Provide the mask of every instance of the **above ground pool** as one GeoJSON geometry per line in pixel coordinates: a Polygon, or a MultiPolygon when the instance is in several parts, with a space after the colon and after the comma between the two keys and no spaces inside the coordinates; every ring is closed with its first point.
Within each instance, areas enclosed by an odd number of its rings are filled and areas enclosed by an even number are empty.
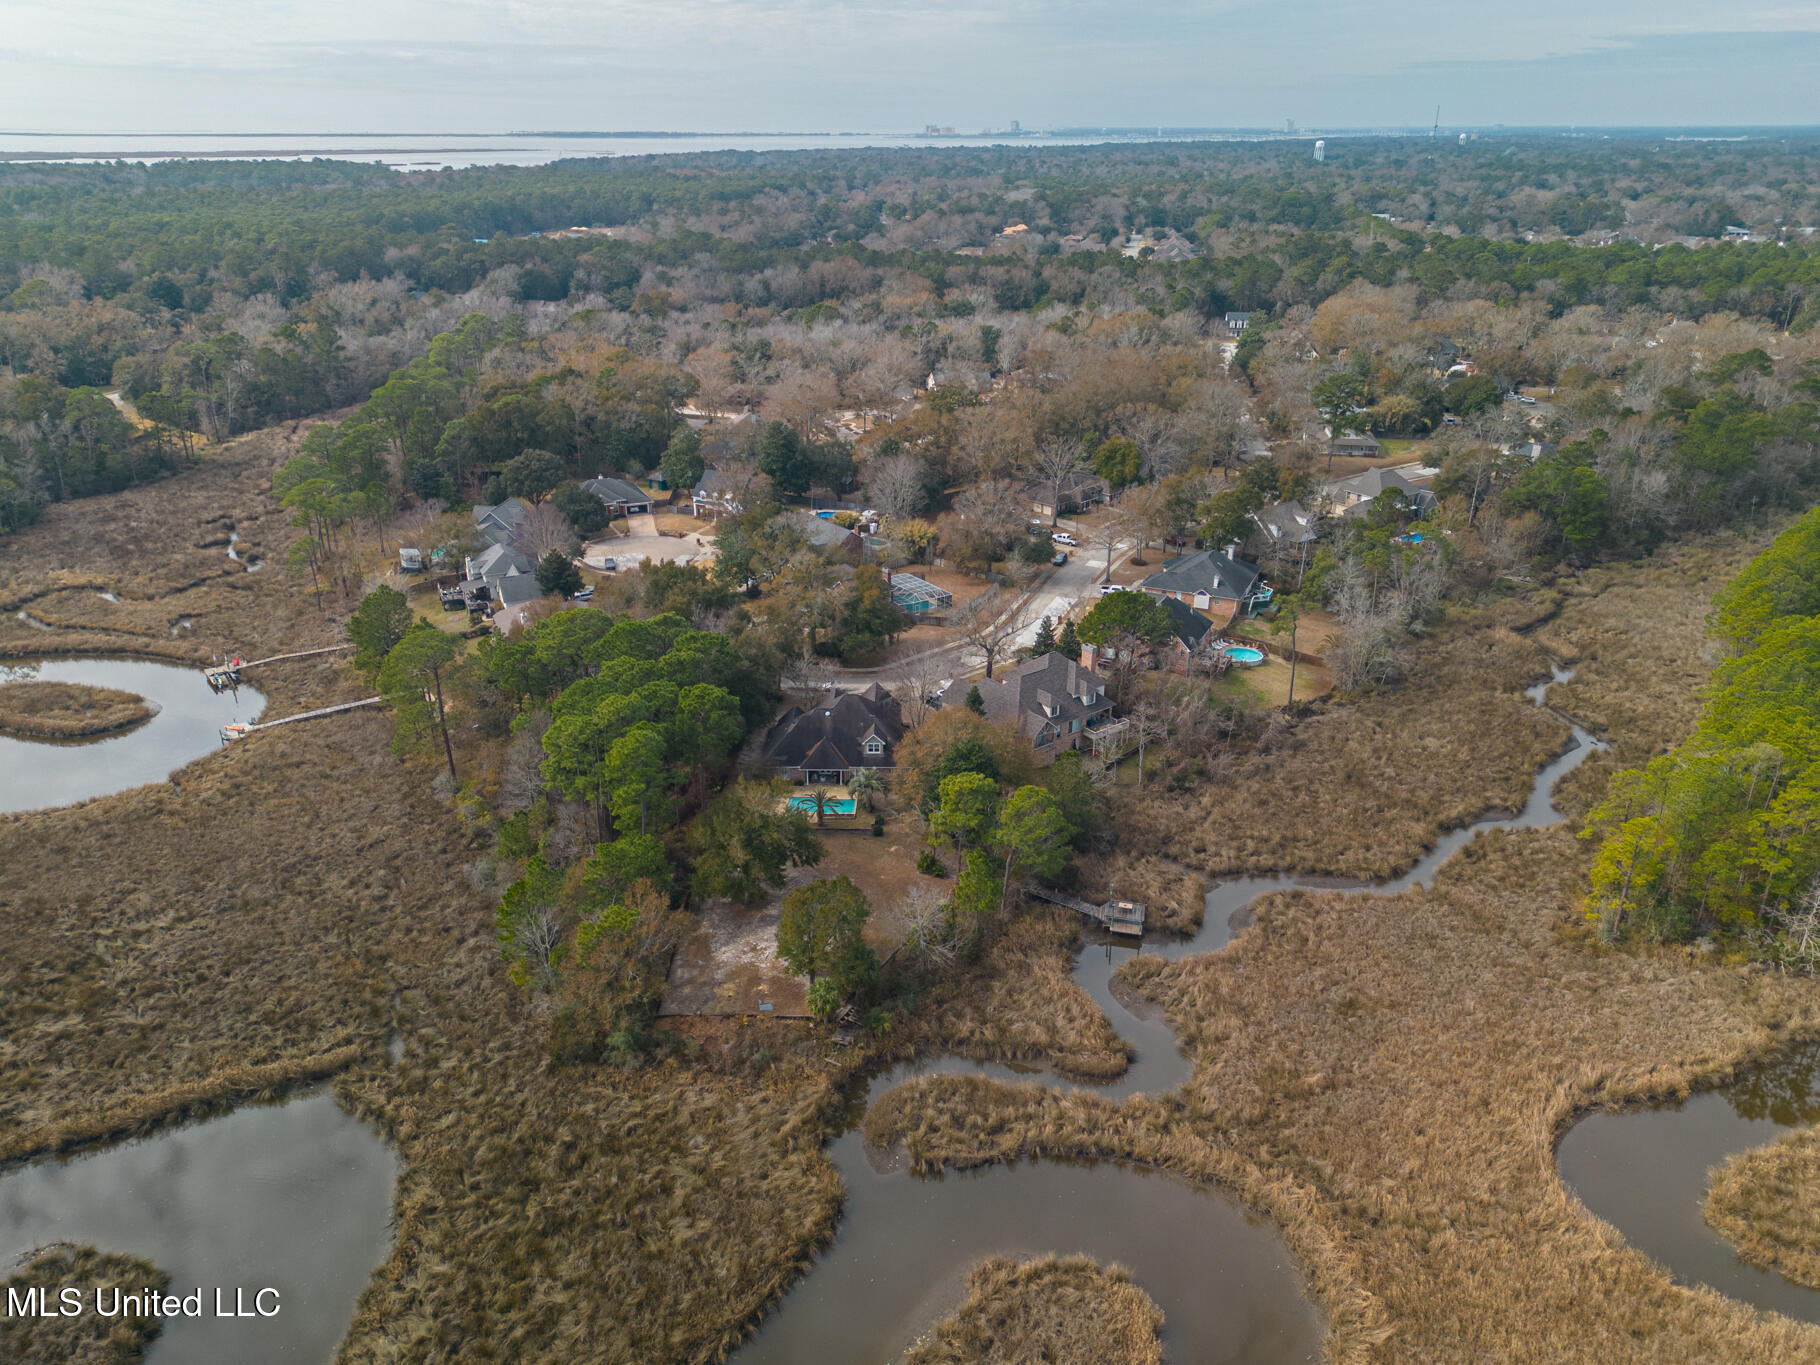
{"type": "Polygon", "coordinates": [[[1266,655],[1262,650],[1247,646],[1220,646],[1221,650],[1232,663],[1243,665],[1255,665],[1264,662],[1266,655]]]}

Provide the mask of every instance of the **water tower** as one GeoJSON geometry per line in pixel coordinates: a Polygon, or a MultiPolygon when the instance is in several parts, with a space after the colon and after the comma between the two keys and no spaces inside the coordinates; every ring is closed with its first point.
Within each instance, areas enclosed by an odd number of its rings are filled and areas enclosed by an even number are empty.
{"type": "Polygon", "coordinates": [[[1317,163],[1324,162],[1325,156],[1325,140],[1317,140],[1314,144],[1313,158],[1317,163]]]}

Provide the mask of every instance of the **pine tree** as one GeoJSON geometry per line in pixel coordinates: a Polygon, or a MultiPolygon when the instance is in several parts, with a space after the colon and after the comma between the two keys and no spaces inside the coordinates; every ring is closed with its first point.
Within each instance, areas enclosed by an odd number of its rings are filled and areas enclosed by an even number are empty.
{"type": "Polygon", "coordinates": [[[1056,650],[1056,636],[1051,617],[1044,616],[1041,620],[1034,638],[1032,650],[1033,657],[1040,658],[1056,650]]]}
{"type": "Polygon", "coordinates": [[[1071,659],[1078,659],[1081,652],[1081,643],[1073,622],[1069,621],[1064,623],[1055,647],[1056,651],[1071,659]]]}
{"type": "Polygon", "coordinates": [[[964,703],[967,709],[978,715],[984,716],[985,712],[983,697],[977,684],[973,684],[966,695],[964,703]]]}

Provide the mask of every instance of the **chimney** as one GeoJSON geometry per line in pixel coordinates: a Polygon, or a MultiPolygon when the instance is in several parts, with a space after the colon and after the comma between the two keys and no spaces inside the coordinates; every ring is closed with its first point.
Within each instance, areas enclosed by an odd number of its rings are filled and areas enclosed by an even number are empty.
{"type": "Polygon", "coordinates": [[[1225,551],[1228,558],[1236,560],[1238,556],[1238,552],[1240,547],[1238,542],[1231,542],[1226,546],[1225,551]]]}

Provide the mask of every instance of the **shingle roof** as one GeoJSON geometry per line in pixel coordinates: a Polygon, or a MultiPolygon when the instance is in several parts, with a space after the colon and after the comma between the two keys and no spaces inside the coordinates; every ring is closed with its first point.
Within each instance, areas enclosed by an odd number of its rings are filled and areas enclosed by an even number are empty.
{"type": "Polygon", "coordinates": [[[1213,622],[1176,598],[1162,598],[1161,604],[1170,620],[1171,627],[1178,641],[1192,653],[1213,628],[1213,622]]]}
{"type": "Polygon", "coordinates": [[[512,572],[530,573],[534,567],[529,558],[513,550],[507,545],[497,544],[470,558],[468,564],[470,577],[492,583],[512,572]]]}
{"type": "Polygon", "coordinates": [[[979,684],[987,719],[1012,726],[1033,740],[1047,724],[1065,732],[1070,721],[1081,720],[1110,708],[1104,697],[1104,680],[1076,661],[1054,652],[1029,660],[992,682],[979,684]],[[1086,704],[1079,699],[1084,695],[1094,698],[1086,704]]]}
{"type": "Polygon", "coordinates": [[[1357,475],[1325,485],[1324,490],[1331,499],[1339,500],[1348,497],[1359,497],[1370,500],[1387,489],[1396,489],[1413,498],[1417,491],[1416,486],[1396,470],[1381,468],[1369,470],[1357,475]]]}
{"type": "Polygon", "coordinates": [[[605,505],[612,506],[634,503],[650,503],[651,495],[630,482],[617,476],[603,475],[583,482],[580,487],[596,495],[605,505]]]}
{"type": "Polygon", "coordinates": [[[876,683],[861,692],[832,694],[821,703],[806,710],[792,706],[776,723],[766,746],[766,756],[780,768],[846,769],[893,766],[894,746],[904,732],[898,701],[876,683]],[[871,737],[882,741],[885,747],[880,755],[867,754],[864,746],[871,737]]]}
{"type": "Polygon", "coordinates": [[[1141,589],[1155,593],[1189,593],[1242,601],[1251,593],[1260,575],[1256,567],[1233,557],[1225,551],[1205,550],[1165,560],[1161,569],[1138,584],[1141,589]]]}
{"type": "Polygon", "coordinates": [[[547,595],[537,582],[534,574],[522,571],[514,571],[495,579],[492,585],[501,605],[505,607],[519,606],[547,595]]]}
{"type": "Polygon", "coordinates": [[[1274,542],[1299,543],[1316,539],[1315,518],[1300,502],[1292,501],[1270,504],[1251,515],[1268,538],[1274,542]]]}

